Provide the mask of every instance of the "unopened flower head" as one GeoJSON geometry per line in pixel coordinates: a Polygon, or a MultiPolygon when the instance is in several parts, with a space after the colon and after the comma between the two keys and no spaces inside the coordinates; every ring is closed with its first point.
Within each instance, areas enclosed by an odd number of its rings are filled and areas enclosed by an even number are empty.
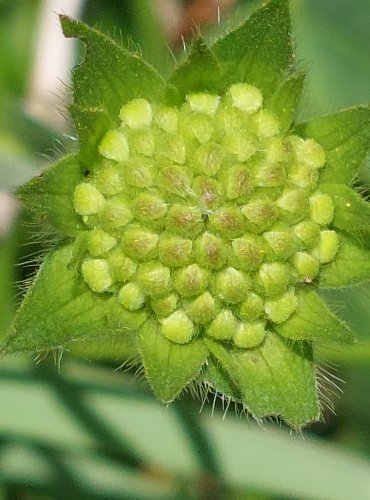
{"type": "Polygon", "coordinates": [[[318,178],[327,158],[323,149],[315,140],[281,133],[279,118],[263,107],[263,93],[254,86],[244,83],[235,83],[222,96],[203,92],[188,94],[182,107],[157,106],[144,99],[134,99],[121,107],[119,125],[106,133],[99,146],[99,158],[82,181],[74,188],[73,206],[86,228],[81,267],[82,277],[93,292],[111,294],[128,312],[143,310],[158,321],[161,334],[174,343],[188,343],[198,336],[210,336],[246,349],[253,348],[263,341],[270,323],[281,324],[295,313],[298,302],[295,292],[296,285],[313,282],[320,272],[320,266],[334,260],[338,246],[337,234],[331,228],[334,212],[332,198],[318,189],[318,178]],[[220,327],[226,317],[228,326],[220,327]]]}
{"type": "Polygon", "coordinates": [[[65,36],[80,38],[87,46],[87,57],[74,72],[72,114],[80,142],[80,151],[64,158],[18,191],[24,202],[59,232],[58,245],[46,258],[17,315],[3,350],[41,352],[65,347],[83,350],[92,346],[112,359],[126,360],[129,354],[142,364],[150,386],[161,401],[172,402],[185,388],[194,383],[242,404],[257,420],[274,414],[296,428],[320,418],[315,346],[354,342],[350,327],[332,312],[317,291],[321,287],[351,286],[370,279],[370,253],[369,249],[370,205],[352,187],[370,145],[370,109],[364,105],[299,124],[295,111],[303,88],[303,75],[295,74],[288,0],[271,0],[241,25],[208,45],[198,37],[167,81],[139,56],[80,22],[61,16],[65,36]],[[117,353],[117,347],[128,346],[124,354],[117,353]]]}

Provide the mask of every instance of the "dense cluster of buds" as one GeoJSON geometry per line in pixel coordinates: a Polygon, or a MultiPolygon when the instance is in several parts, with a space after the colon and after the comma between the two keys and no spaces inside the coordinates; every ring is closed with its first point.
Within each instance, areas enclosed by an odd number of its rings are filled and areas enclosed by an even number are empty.
{"type": "Polygon", "coordinates": [[[81,252],[81,275],[95,293],[111,292],[126,311],[133,312],[144,309],[159,320],[162,334],[175,343],[187,343],[199,335],[207,335],[219,340],[231,341],[240,348],[252,348],[263,342],[268,322],[283,323],[295,312],[298,301],[294,291],[296,283],[311,283],[319,273],[320,265],[333,261],[338,247],[337,233],[330,227],[334,213],[334,206],[329,195],[317,189],[319,172],[325,163],[325,151],[312,139],[305,140],[295,135],[281,135],[278,117],[263,107],[263,96],[258,88],[244,83],[231,85],[223,97],[206,93],[190,93],[181,107],[152,106],[146,99],[131,100],[120,109],[120,127],[108,131],[99,145],[100,160],[86,173],[86,179],[74,189],[74,209],[88,229],[76,243],[76,253],[81,252]]]}

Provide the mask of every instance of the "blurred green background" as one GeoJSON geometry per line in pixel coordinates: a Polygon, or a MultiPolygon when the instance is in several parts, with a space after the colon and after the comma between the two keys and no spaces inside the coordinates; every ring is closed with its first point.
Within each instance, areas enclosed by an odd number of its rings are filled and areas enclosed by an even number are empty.
{"type": "MultiPolygon", "coordinates": [[[[336,416],[324,407],[324,421],[305,429],[302,436],[292,435],[279,421],[258,425],[244,415],[236,414],[220,396],[208,400],[199,414],[200,402],[186,393],[178,403],[166,408],[155,401],[141,379],[131,370],[115,370],[128,353],[122,351],[118,362],[115,346],[96,346],[88,352],[81,347],[79,352],[36,359],[20,356],[2,358],[0,365],[0,500],[67,499],[261,499],[370,500],[370,285],[325,295],[339,314],[351,324],[360,339],[355,347],[320,352],[322,368],[334,374],[343,393],[332,386],[336,416]]],[[[79,46],[62,38],[56,19],[57,11],[76,16],[139,49],[154,64],[169,72],[173,63],[171,52],[182,51],[182,34],[188,44],[194,23],[211,35],[225,24],[232,25],[262,3],[250,0],[183,0],[31,0],[0,0],[0,332],[6,332],[25,284],[36,268],[38,259],[48,245],[47,236],[39,237],[39,228],[9,195],[15,187],[41,171],[51,160],[76,147],[72,129],[64,110],[69,99],[68,86],[69,71],[78,59],[79,46]],[[220,8],[221,26],[217,24],[217,4],[220,8]]],[[[302,120],[349,106],[370,102],[370,0],[292,0],[292,13],[298,65],[309,74],[299,114],[302,120]]],[[[370,186],[370,162],[359,175],[362,185],[370,186]]]]}

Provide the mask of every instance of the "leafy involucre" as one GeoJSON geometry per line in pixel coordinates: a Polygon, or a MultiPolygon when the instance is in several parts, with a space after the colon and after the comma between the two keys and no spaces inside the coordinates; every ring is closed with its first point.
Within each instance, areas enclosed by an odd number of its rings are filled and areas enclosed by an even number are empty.
{"type": "Polygon", "coordinates": [[[92,292],[80,278],[73,260],[73,245],[66,245],[56,250],[45,259],[32,288],[27,294],[14,323],[12,329],[13,333],[6,344],[6,349],[13,352],[20,351],[34,351],[38,352],[65,346],[76,341],[96,337],[101,339],[105,336],[120,335],[124,343],[127,335],[144,321],[146,316],[144,312],[134,313],[128,313],[119,306],[114,297],[108,300],[92,292]]]}

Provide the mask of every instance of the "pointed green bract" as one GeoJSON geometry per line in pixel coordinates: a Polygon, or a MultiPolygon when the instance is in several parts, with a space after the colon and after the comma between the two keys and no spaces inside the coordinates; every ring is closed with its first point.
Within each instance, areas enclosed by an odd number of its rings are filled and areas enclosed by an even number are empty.
{"type": "Polygon", "coordinates": [[[82,229],[82,225],[73,208],[72,198],[75,184],[80,181],[83,175],[83,168],[77,156],[71,155],[65,157],[49,168],[40,176],[33,179],[18,189],[17,194],[24,204],[38,216],[52,224],[53,227],[63,234],[70,236],[74,236],[82,229]]]}
{"type": "Polygon", "coordinates": [[[298,301],[298,306],[294,315],[282,324],[275,327],[279,334],[293,340],[319,340],[329,343],[333,342],[346,343],[353,343],[354,337],[348,326],[331,312],[326,305],[323,299],[313,290],[301,288],[297,293],[298,301]]]}
{"type": "Polygon", "coordinates": [[[201,38],[196,38],[190,47],[188,56],[183,60],[173,73],[168,82],[167,99],[171,105],[181,104],[185,99],[186,94],[199,91],[218,92],[222,90],[223,84],[221,77],[221,72],[220,67],[216,59],[210,50],[201,38]]]}
{"type": "Polygon", "coordinates": [[[209,353],[209,352],[202,340],[196,339],[187,344],[176,344],[166,339],[161,332],[158,323],[152,320],[148,320],[140,329],[138,336],[138,347],[141,354],[146,373],[147,378],[154,392],[159,399],[164,402],[172,402],[179,394],[199,373],[209,353]]]}
{"type": "MultiPolygon", "coordinates": [[[[121,106],[126,102],[132,99],[144,97],[157,102],[162,97],[165,87],[164,81],[160,75],[136,53],[132,53],[102,33],[78,21],[74,21],[66,16],[60,16],[63,31],[66,37],[73,37],[81,39],[86,45],[86,52],[84,60],[73,72],[73,102],[76,107],[70,108],[78,134],[81,130],[81,139],[88,137],[87,131],[92,127],[92,133],[96,134],[95,122],[89,117],[89,113],[96,110],[108,116],[112,121],[116,122],[121,106]],[[86,110],[87,118],[81,113],[81,109],[86,110]]],[[[81,141],[81,152],[88,148],[87,157],[90,145],[81,141]]],[[[104,132],[97,136],[96,148],[104,132]]]]}
{"type": "Polygon", "coordinates": [[[291,36],[291,24],[288,4],[288,0],[273,0],[256,12],[239,27],[214,43],[211,48],[223,68],[225,87],[234,82],[245,81],[253,84],[262,90],[265,96],[269,97],[273,94],[280,83],[283,75],[288,69],[293,59],[291,36]]]}
{"type": "Polygon", "coordinates": [[[11,329],[11,334],[6,343],[5,350],[9,352],[30,351],[43,351],[67,345],[77,340],[90,339],[91,342],[96,336],[100,339],[118,334],[123,338],[144,321],[146,316],[144,312],[136,313],[125,312],[118,303],[115,297],[108,298],[103,295],[97,295],[88,288],[77,272],[76,268],[72,265],[73,251],[73,245],[66,245],[51,253],[45,260],[32,287],[27,294],[16,316],[11,329]]]}
{"type": "Polygon", "coordinates": [[[281,130],[282,133],[286,133],[290,128],[294,120],[297,106],[302,93],[304,80],[304,74],[298,74],[292,76],[282,84],[267,103],[266,107],[278,116],[280,120],[281,130]]]}
{"type": "Polygon", "coordinates": [[[330,195],[335,208],[333,224],[336,227],[348,233],[354,233],[354,235],[361,238],[364,233],[369,234],[370,230],[370,204],[352,189],[342,184],[320,184],[320,191],[330,195]]]}
{"type": "Polygon", "coordinates": [[[370,106],[360,106],[345,110],[299,125],[298,130],[302,134],[314,139],[323,146],[327,154],[327,163],[321,177],[321,182],[332,183],[351,183],[357,175],[360,168],[370,147],[370,106]]]}
{"type": "Polygon", "coordinates": [[[291,425],[297,428],[307,423],[318,419],[320,411],[316,391],[316,381],[311,349],[308,343],[300,343],[290,344],[273,332],[269,332],[264,343],[259,347],[249,350],[241,350],[234,348],[227,348],[218,342],[208,339],[206,343],[212,353],[219,361],[224,369],[241,392],[241,401],[252,414],[258,419],[272,415],[280,415],[291,425]]]}
{"type": "Polygon", "coordinates": [[[242,400],[242,396],[238,388],[223,367],[218,359],[211,356],[207,360],[207,364],[202,376],[207,383],[209,383],[213,391],[217,393],[224,394],[228,398],[232,399],[232,401],[240,403],[242,400]]]}
{"type": "Polygon", "coordinates": [[[358,284],[370,280],[370,251],[364,249],[348,236],[341,234],[339,238],[339,250],[337,256],[334,261],[323,268],[320,273],[319,282],[320,286],[325,287],[343,287],[358,284]]]}

